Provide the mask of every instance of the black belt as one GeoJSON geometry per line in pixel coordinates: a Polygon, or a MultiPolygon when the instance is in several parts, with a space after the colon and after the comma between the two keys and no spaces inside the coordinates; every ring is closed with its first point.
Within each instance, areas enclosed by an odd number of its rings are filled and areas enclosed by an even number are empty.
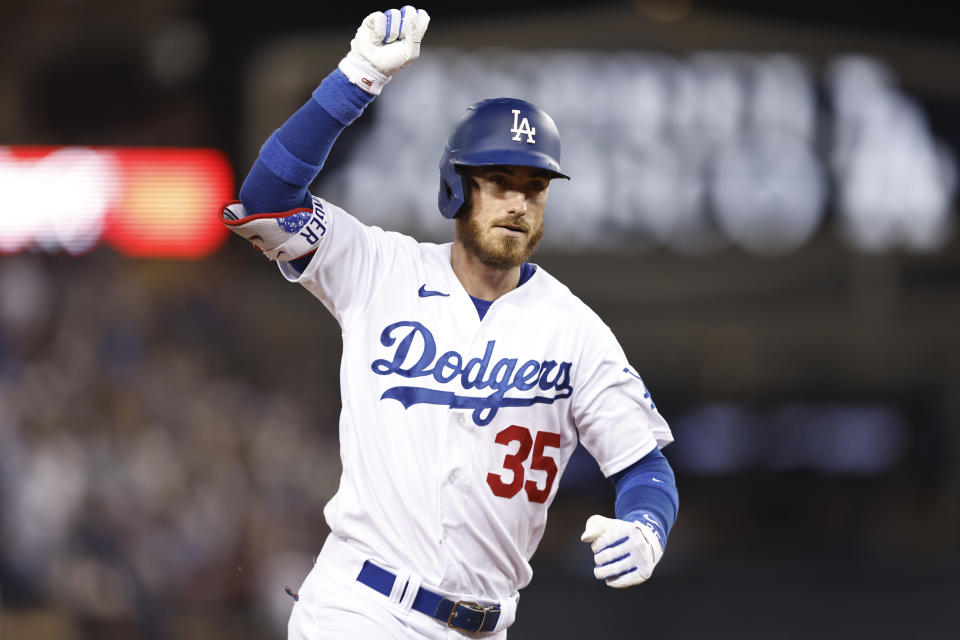
{"type": "MultiPolygon", "coordinates": [[[[472,632],[486,632],[493,631],[499,619],[501,611],[499,605],[484,606],[472,601],[454,601],[421,587],[414,598],[412,609],[443,621],[450,627],[472,632]]],[[[389,597],[396,581],[396,576],[391,572],[376,565],[366,560],[356,580],[389,597]]]]}

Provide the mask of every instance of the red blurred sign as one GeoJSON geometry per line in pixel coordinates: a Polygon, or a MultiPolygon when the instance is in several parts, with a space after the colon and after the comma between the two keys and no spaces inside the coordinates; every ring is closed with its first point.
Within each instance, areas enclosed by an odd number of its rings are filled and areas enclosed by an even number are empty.
{"type": "Polygon", "coordinates": [[[209,149],[89,147],[0,147],[0,252],[10,253],[29,248],[82,254],[102,241],[128,256],[194,258],[206,256],[221,246],[228,233],[215,216],[219,205],[234,198],[234,177],[224,153],[209,149]]]}

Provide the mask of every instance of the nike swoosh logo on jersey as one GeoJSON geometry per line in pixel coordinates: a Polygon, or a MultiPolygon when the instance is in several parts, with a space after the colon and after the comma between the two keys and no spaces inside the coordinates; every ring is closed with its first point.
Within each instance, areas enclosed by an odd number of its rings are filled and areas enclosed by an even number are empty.
{"type": "Polygon", "coordinates": [[[420,287],[418,291],[419,297],[424,298],[435,296],[449,297],[449,294],[438,291],[427,290],[425,284],[420,287]]]}
{"type": "Polygon", "coordinates": [[[652,482],[663,483],[663,481],[656,477],[651,477],[652,482]]]}

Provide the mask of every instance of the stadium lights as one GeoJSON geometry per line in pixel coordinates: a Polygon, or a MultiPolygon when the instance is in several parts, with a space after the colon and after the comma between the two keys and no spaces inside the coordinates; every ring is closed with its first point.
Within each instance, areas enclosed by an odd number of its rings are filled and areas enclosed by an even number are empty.
{"type": "Polygon", "coordinates": [[[28,249],[83,254],[103,242],[130,257],[198,258],[210,254],[224,243],[227,233],[215,216],[218,206],[234,197],[234,177],[225,154],[211,149],[92,147],[0,147],[0,253],[12,253],[28,249]]]}

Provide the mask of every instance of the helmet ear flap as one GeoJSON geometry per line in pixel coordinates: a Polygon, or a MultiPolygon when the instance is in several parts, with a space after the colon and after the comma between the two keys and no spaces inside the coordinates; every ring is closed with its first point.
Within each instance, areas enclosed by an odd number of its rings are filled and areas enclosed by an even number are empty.
{"type": "Polygon", "coordinates": [[[455,168],[459,177],[460,187],[462,194],[462,203],[453,217],[457,217],[468,209],[470,205],[472,191],[470,178],[462,169],[459,165],[455,168]]]}
{"type": "Polygon", "coordinates": [[[463,209],[469,199],[470,191],[467,179],[459,170],[457,166],[451,162],[444,165],[441,170],[440,184],[438,196],[439,207],[443,217],[450,219],[455,218],[463,209]]]}

